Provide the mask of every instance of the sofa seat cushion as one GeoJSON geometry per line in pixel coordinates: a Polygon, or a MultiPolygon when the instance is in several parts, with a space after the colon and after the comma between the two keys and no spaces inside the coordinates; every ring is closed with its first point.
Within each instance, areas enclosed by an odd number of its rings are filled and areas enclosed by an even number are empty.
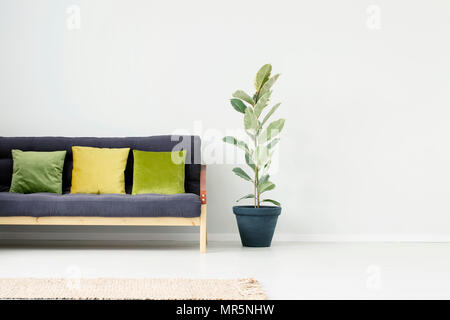
{"type": "Polygon", "coordinates": [[[199,196],[195,194],[189,193],[169,195],[153,194],[130,195],[128,194],[106,194],[102,195],[84,194],[64,194],[60,195],[47,193],[21,194],[6,192],[0,192],[0,216],[31,216],[35,217],[52,216],[87,216],[110,217],[199,217],[201,204],[199,196]]]}

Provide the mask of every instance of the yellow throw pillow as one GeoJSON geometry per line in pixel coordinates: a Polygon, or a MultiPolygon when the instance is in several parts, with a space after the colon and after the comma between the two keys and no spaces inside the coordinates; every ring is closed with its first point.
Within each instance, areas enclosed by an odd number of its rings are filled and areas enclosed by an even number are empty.
{"type": "Polygon", "coordinates": [[[125,194],[125,178],[124,173],[130,148],[123,148],[115,149],[72,146],[73,156],[73,165],[71,193],[104,194],[108,193],[121,194],[125,194]]]}

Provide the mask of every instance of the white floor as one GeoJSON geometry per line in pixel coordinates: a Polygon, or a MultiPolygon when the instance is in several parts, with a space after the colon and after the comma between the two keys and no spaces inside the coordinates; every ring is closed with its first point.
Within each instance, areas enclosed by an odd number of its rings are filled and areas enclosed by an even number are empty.
{"type": "Polygon", "coordinates": [[[167,242],[149,242],[137,244],[128,242],[114,243],[57,242],[41,243],[25,244],[3,244],[0,248],[0,277],[107,277],[136,278],[143,277],[224,278],[253,277],[260,281],[271,299],[361,299],[372,298],[377,299],[408,298],[450,298],[450,244],[426,243],[276,243],[270,248],[243,248],[239,243],[227,242],[209,243],[207,254],[199,254],[197,243],[167,242]]]}

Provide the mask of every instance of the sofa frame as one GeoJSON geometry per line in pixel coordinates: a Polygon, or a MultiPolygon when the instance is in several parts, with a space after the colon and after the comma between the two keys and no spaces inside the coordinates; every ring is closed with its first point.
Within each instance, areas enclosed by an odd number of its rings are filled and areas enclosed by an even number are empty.
{"type": "Polygon", "coordinates": [[[206,185],[206,165],[201,165],[200,180],[201,213],[199,217],[74,217],[52,216],[39,217],[25,216],[12,216],[0,217],[0,225],[69,225],[92,226],[200,226],[200,252],[205,254],[207,243],[207,208],[206,185]]]}

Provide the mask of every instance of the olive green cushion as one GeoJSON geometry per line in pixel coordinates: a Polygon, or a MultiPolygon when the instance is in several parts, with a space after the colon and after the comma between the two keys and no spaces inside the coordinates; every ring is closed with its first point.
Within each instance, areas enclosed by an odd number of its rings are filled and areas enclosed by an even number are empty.
{"type": "Polygon", "coordinates": [[[153,152],[133,150],[134,161],[133,184],[132,195],[152,193],[163,194],[172,194],[185,193],[184,182],[185,184],[185,167],[186,151],[162,152],[153,152]]]}
{"type": "Polygon", "coordinates": [[[26,152],[14,149],[12,150],[13,166],[13,173],[10,192],[21,193],[31,193],[44,192],[60,194],[62,193],[62,177],[64,162],[66,151],[42,152],[38,152],[30,151],[26,152]]]}

